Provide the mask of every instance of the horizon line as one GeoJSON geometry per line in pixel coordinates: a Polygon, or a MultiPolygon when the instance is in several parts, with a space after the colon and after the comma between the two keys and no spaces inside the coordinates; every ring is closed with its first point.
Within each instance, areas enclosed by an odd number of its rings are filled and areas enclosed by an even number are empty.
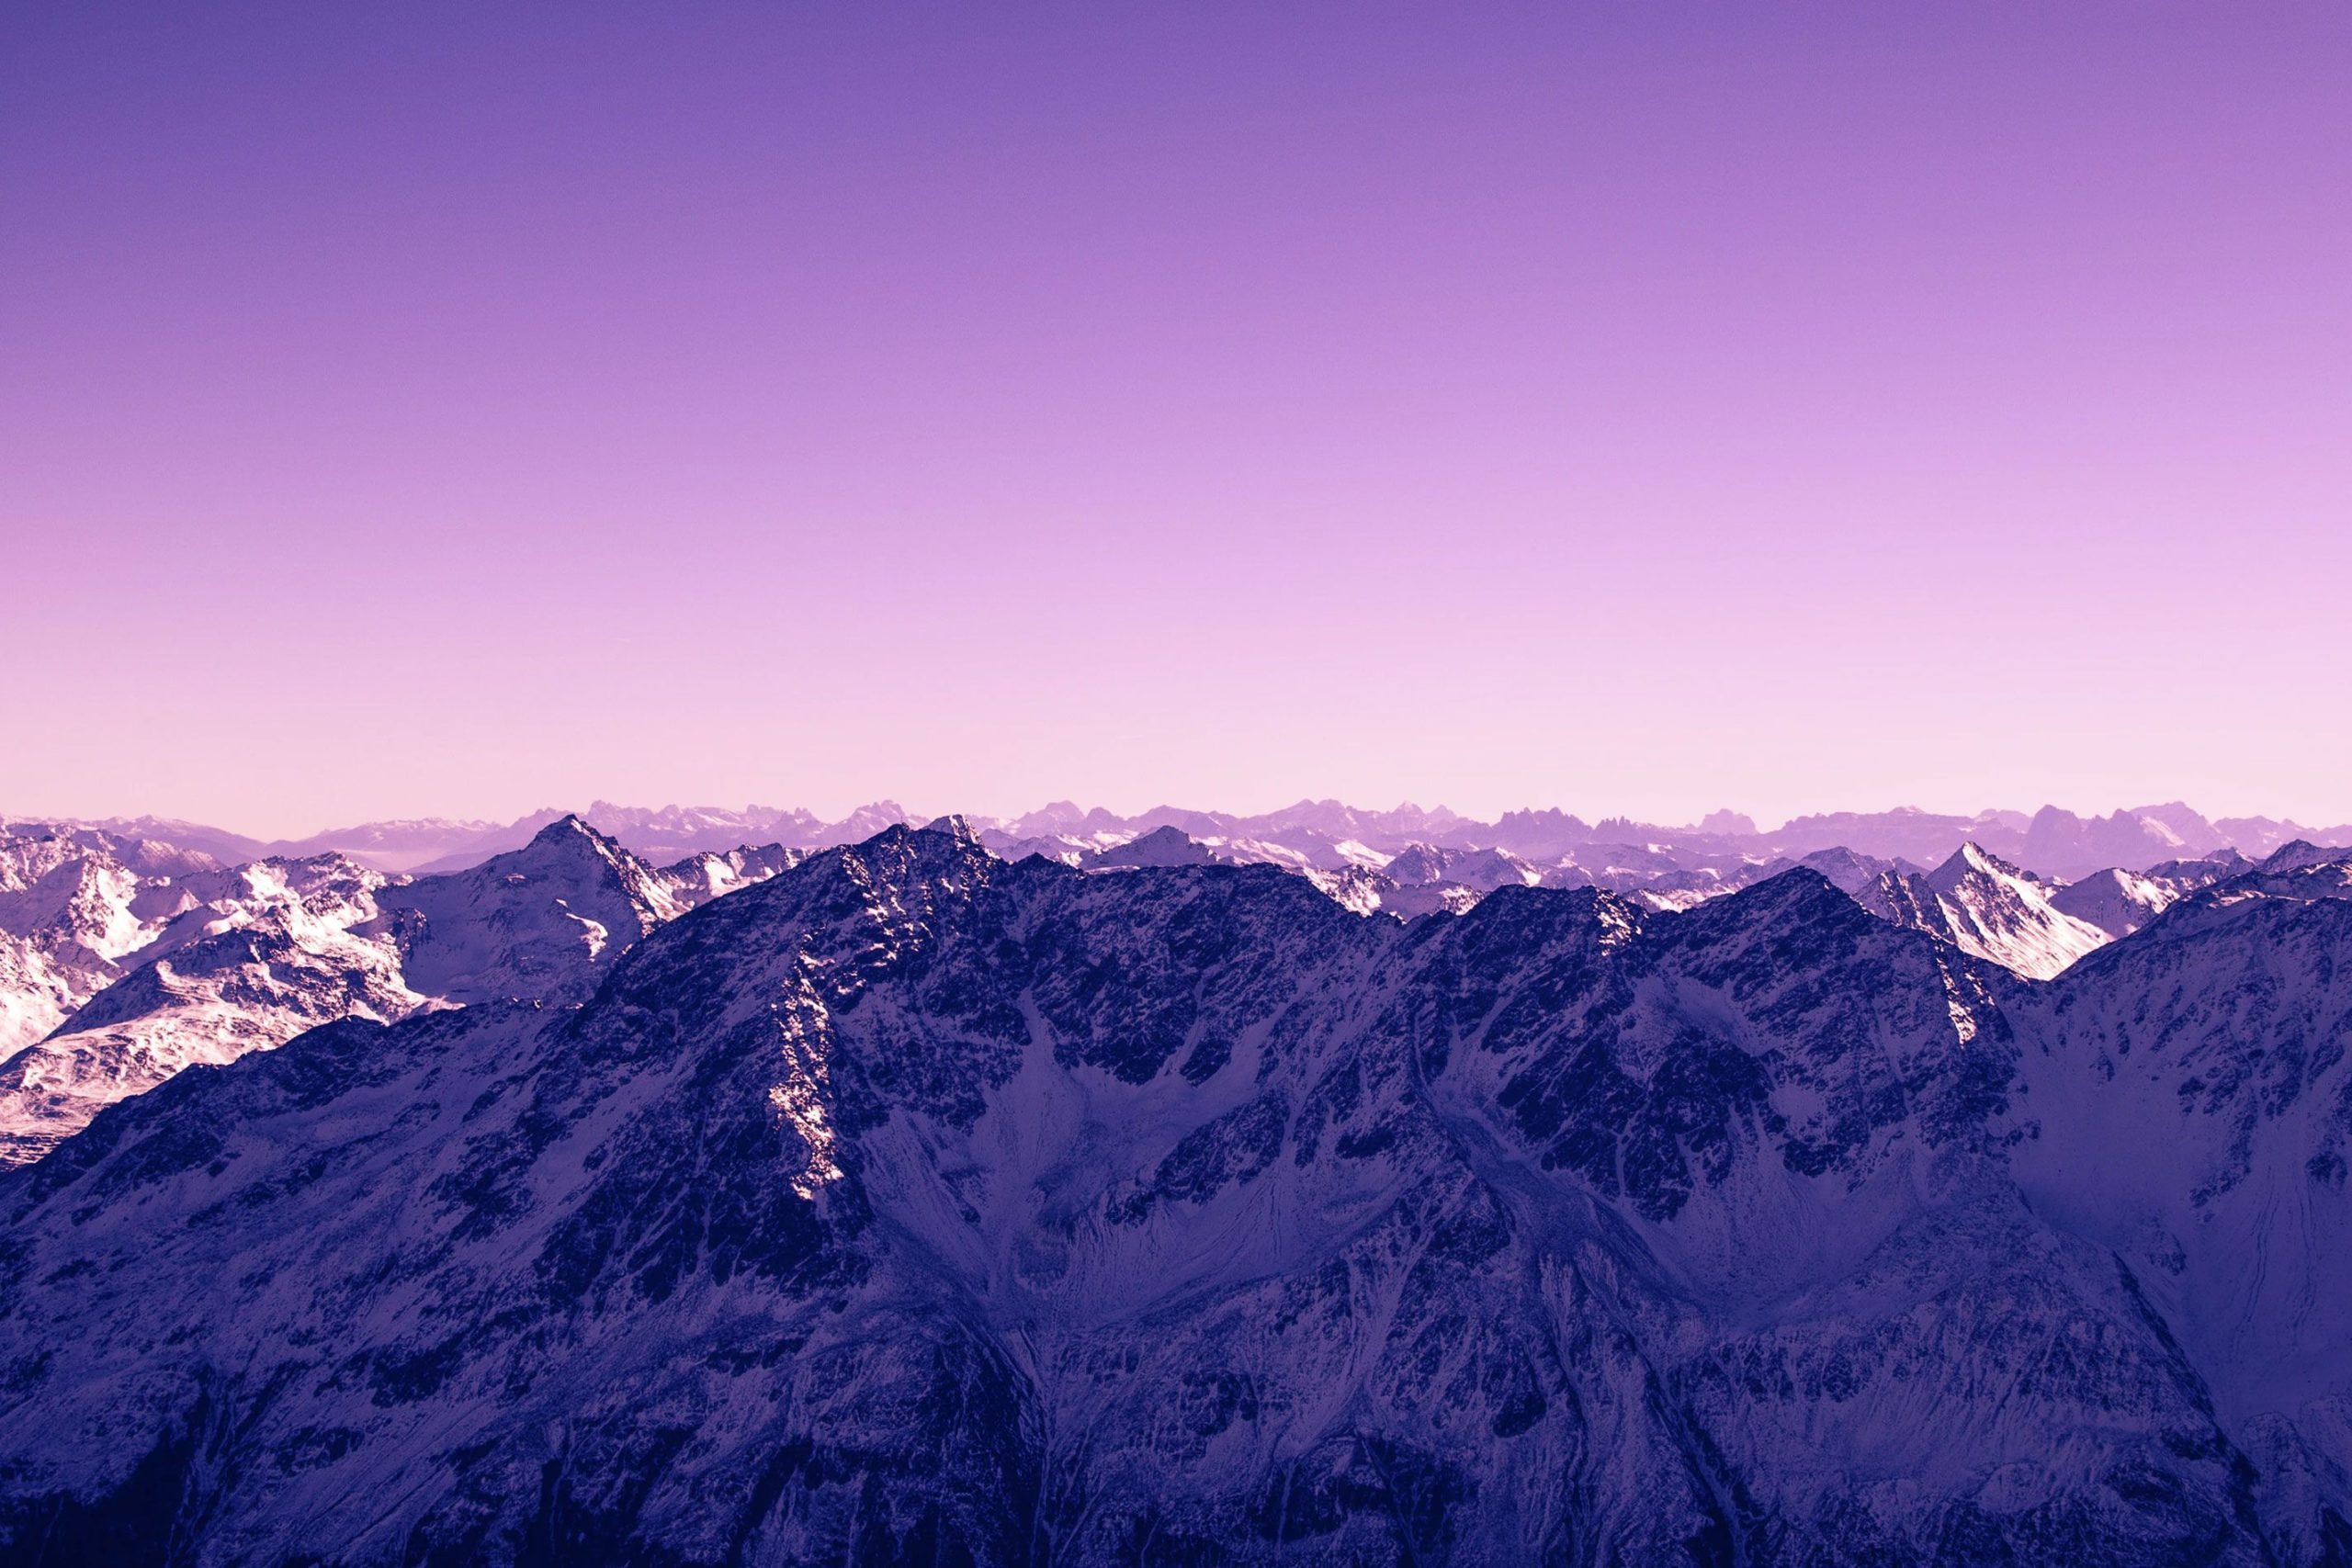
{"type": "Polygon", "coordinates": [[[1364,807],[1339,796],[1304,796],[1258,811],[1181,805],[1164,800],[1129,812],[1060,797],[1012,813],[994,813],[956,808],[933,812],[908,807],[893,795],[865,799],[834,816],[804,805],[779,806],[752,800],[740,807],[708,802],[671,801],[659,806],[639,806],[599,796],[581,806],[543,805],[510,817],[394,816],[351,818],[306,833],[261,834],[204,819],[154,812],[107,815],[0,810],[0,823],[37,823],[101,829],[146,822],[201,829],[269,847],[298,845],[371,828],[432,824],[492,830],[511,828],[534,818],[587,817],[601,807],[628,812],[707,811],[737,815],[805,816],[823,826],[835,826],[872,808],[895,808],[917,825],[952,816],[999,829],[1056,807],[1130,820],[1162,812],[1180,812],[1246,822],[1308,807],[1339,808],[1364,815],[1442,814],[1464,823],[1494,827],[1511,816],[1555,814],[1595,827],[1615,821],[1635,827],[1726,836],[1771,837],[1801,822],[1826,817],[1885,817],[1906,814],[1972,822],[2006,815],[2032,820],[2055,811],[2086,823],[2180,807],[2211,826],[2233,821],[2266,821],[2317,832],[2352,826],[2352,817],[2333,824],[2266,812],[2208,813],[2177,798],[2090,811],[2046,802],[2038,807],[1990,806],[1972,811],[1943,810],[1907,803],[1878,807],[1827,807],[1798,812],[1772,823],[1735,807],[1720,806],[1693,820],[1676,822],[1622,811],[1590,814],[1557,804],[1516,806],[1494,816],[1461,811],[1442,803],[1426,807],[1408,799],[1389,807],[1364,807]],[[1746,819],[1750,829],[1708,829],[1703,822],[1717,814],[1746,819]]]}

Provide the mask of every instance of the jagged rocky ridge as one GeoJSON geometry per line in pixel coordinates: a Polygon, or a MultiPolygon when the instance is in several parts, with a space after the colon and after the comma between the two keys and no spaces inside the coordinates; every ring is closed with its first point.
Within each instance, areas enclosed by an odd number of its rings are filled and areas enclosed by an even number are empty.
{"type": "Polygon", "coordinates": [[[1673,914],[1602,891],[1502,887],[1457,918],[1366,920],[1271,868],[1176,864],[1089,875],[1038,859],[1008,865],[950,825],[833,851],[650,931],[576,1009],[490,1001],[389,1025],[348,1020],[114,1106],[39,1163],[0,1175],[0,1561],[378,1562],[2330,1562],[2345,1555],[2351,1368],[2341,1288],[2352,911],[2324,861],[2207,889],[2041,986],[1881,917],[1804,868],[1673,914]]]}
{"type": "MultiPolygon", "coordinates": [[[[207,854],[86,829],[0,835],[0,1163],[33,1158],[108,1101],[145,1089],[194,1062],[223,1062],[339,1016],[394,1019],[416,1009],[501,997],[576,1001],[627,944],[688,907],[787,867],[807,852],[779,846],[698,852],[658,871],[574,816],[545,820],[524,846],[455,874],[388,877],[339,853],[269,859],[223,870],[207,854]]],[[[2062,884],[2011,866],[1969,842],[1932,874],[1838,847],[1795,861],[1735,860],[1686,872],[1667,853],[1608,871],[1618,889],[1648,910],[1686,909],[1799,864],[1819,871],[1873,912],[2030,976],[2044,979],[2189,891],[2248,868],[2233,852],[2062,884]]],[[[1463,912],[1499,886],[1600,886],[1574,863],[1541,868],[1504,851],[1409,844],[1385,862],[1351,840],[1328,870],[1310,855],[1261,840],[1194,840],[1172,825],[1097,848],[1046,855],[1096,872],[1148,865],[1272,863],[1298,873],[1349,910],[1400,917],[1463,912]]],[[[1448,815],[1403,812],[1349,819],[1365,830],[1463,825],[1448,815]]],[[[672,811],[652,815],[677,829],[708,829],[718,818],[672,811]]],[[[1306,806],[1272,824],[1284,832],[1326,818],[1306,806]]],[[[876,823],[904,818],[888,805],[859,814],[876,823]]],[[[2327,854],[2299,843],[2272,858],[2327,854]]],[[[430,823],[376,825],[423,832],[430,823]]]]}

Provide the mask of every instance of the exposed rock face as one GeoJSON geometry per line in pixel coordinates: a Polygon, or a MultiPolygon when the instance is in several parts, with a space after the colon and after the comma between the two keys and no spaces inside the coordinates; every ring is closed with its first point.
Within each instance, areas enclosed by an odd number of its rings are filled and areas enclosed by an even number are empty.
{"type": "Polygon", "coordinates": [[[646,933],[576,1010],[488,1002],[389,1026],[346,1021],[117,1105],[41,1161],[0,1179],[0,1561],[908,1562],[2320,1562],[2345,1550],[2352,1359],[2344,1284],[2347,903],[2264,895],[2170,912],[2042,987],[1878,917],[1803,869],[1671,915],[1599,891],[1503,887],[1458,918],[1367,920],[1272,867],[1006,865],[955,823],[826,852],[646,933]]]}

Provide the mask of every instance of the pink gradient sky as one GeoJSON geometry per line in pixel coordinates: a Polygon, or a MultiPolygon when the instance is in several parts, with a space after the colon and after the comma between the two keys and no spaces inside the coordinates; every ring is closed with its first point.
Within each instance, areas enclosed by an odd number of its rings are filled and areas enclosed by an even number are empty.
{"type": "Polygon", "coordinates": [[[508,815],[592,797],[1008,811],[1053,798],[1261,808],[1306,795],[1689,818],[1704,810],[2140,804],[2352,819],[2352,6],[2028,3],[1934,6],[11,6],[0,21],[0,811],[181,814],[267,834],[382,815],[508,815]]]}

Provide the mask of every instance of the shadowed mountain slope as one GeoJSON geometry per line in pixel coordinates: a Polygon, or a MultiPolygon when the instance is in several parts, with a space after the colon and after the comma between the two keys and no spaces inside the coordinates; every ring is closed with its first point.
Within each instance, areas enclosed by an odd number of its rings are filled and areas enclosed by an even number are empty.
{"type": "MultiPolygon", "coordinates": [[[[2223,1201],[2195,1159],[2133,1166],[2129,1193],[2049,1163],[2074,1142],[2216,1128],[2177,1146],[2313,1190],[2265,1247],[2325,1250],[2346,1235],[2330,1143],[2263,1153],[2278,1092],[2241,1072],[2182,1097],[2169,1078],[2117,1110],[2083,1087],[2132,1005],[2179,1038],[2200,989],[2147,975],[2244,976],[2248,927],[2135,934],[2044,988],[1880,919],[1804,870],[1668,915],[1600,891],[1502,887],[1461,918],[1368,921],[1271,867],[1170,866],[1090,875],[1036,859],[1008,866],[955,823],[830,852],[652,931],[575,1010],[491,1003],[386,1026],[347,1021],[113,1107],[43,1161],[0,1178],[0,1562],[106,1550],[202,1562],[1981,1562],[2320,1561],[2343,1534],[2343,1371],[2327,1361],[2296,1400],[2213,1348],[2194,1247],[2159,1271],[2131,1207],[2223,1201]]],[[[2265,907],[2312,923],[2278,995],[2311,998],[2301,1102],[2333,1104],[2332,1013],[2312,977],[2341,950],[2329,910],[2272,898],[2265,907]]]]}

